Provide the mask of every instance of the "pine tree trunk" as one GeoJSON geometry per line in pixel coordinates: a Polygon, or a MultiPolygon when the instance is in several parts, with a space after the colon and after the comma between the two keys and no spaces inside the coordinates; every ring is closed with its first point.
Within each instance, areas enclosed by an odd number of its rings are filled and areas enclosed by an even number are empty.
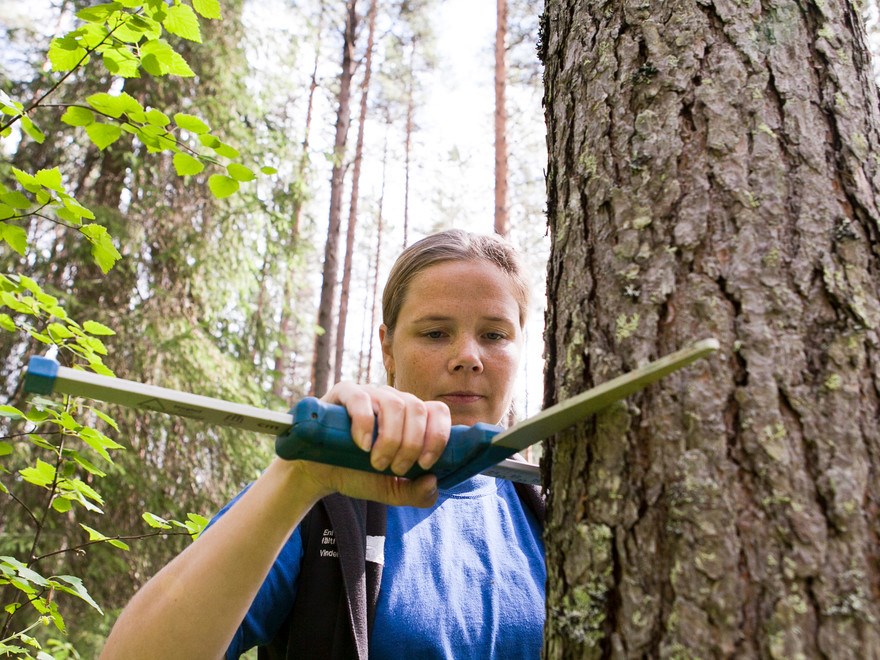
{"type": "Polygon", "coordinates": [[[417,44],[417,36],[413,34],[410,50],[410,56],[407,86],[407,103],[405,127],[405,175],[404,208],[403,248],[407,248],[409,241],[409,206],[411,171],[412,136],[414,129],[414,108],[415,102],[414,98],[415,90],[415,55],[417,44]]]}
{"type": "Polygon", "coordinates": [[[371,0],[368,15],[368,39],[366,49],[364,75],[362,84],[356,145],[354,157],[348,223],[346,238],[346,250],[344,260],[335,348],[335,364],[334,375],[337,383],[341,378],[345,346],[345,335],[347,319],[355,234],[357,226],[357,220],[360,176],[363,156],[364,136],[368,108],[367,103],[370,86],[377,6],[377,0],[371,0]]]}
{"type": "Polygon", "coordinates": [[[546,658],[665,657],[880,658],[880,431],[878,188],[878,103],[858,10],[843,0],[736,3],[719,0],[588,2],[548,0],[542,30],[548,148],[548,214],[552,240],[548,287],[546,401],[553,402],[705,336],[716,336],[723,346],[719,354],[667,379],[548,444],[544,468],[549,484],[546,658]]]}
{"type": "Polygon", "coordinates": [[[316,337],[310,393],[320,396],[329,388],[331,371],[330,363],[334,324],[333,319],[337,280],[339,271],[338,254],[345,166],[344,162],[346,142],[350,119],[351,82],[355,65],[354,52],[357,24],[356,0],[348,0],[344,36],[334,151],[331,181],[328,233],[325,249],[322,286],[317,321],[322,330],[316,337]]]}
{"type": "MultiPolygon", "coordinates": [[[[309,149],[311,126],[315,92],[318,86],[317,74],[320,58],[324,18],[324,11],[322,7],[317,24],[317,38],[310,82],[301,154],[294,183],[294,196],[290,232],[288,236],[288,250],[292,255],[298,249],[302,211],[305,202],[309,165],[309,149]]],[[[293,301],[296,284],[297,273],[291,271],[285,278],[281,317],[279,325],[279,343],[274,368],[273,393],[280,398],[284,398],[286,389],[293,380],[293,359],[295,342],[295,321],[297,316],[293,309],[293,301]]]]}
{"type": "Polygon", "coordinates": [[[495,96],[494,126],[495,136],[495,197],[494,230],[499,236],[507,237],[509,233],[509,218],[507,202],[508,182],[508,159],[506,127],[507,122],[506,99],[507,70],[506,63],[507,5],[507,0],[496,0],[495,78],[494,82],[495,96]]]}

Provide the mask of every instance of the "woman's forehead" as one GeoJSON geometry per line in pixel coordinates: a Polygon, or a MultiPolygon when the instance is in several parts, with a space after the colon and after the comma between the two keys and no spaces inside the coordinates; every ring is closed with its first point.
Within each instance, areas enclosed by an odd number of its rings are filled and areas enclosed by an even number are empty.
{"type": "Polygon", "coordinates": [[[439,316],[447,315],[457,310],[471,310],[476,307],[484,310],[484,316],[519,319],[519,309],[515,286],[507,273],[491,262],[481,261],[452,261],[435,264],[419,272],[410,283],[401,311],[409,316],[413,314],[420,317],[434,313],[439,316]]]}

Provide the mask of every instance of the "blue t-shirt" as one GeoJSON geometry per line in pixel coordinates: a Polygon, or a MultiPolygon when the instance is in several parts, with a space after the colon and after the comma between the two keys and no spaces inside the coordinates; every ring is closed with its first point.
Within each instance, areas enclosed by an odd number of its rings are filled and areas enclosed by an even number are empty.
{"type": "MultiPolygon", "coordinates": [[[[370,658],[539,658],[543,633],[546,571],[540,527],[531,512],[524,508],[511,483],[479,475],[452,488],[440,491],[437,503],[432,508],[388,507],[385,543],[368,547],[370,558],[384,563],[376,614],[370,641],[370,658]]],[[[303,548],[298,527],[282,550],[227,651],[227,658],[236,658],[249,648],[271,641],[293,604],[303,548]]]]}

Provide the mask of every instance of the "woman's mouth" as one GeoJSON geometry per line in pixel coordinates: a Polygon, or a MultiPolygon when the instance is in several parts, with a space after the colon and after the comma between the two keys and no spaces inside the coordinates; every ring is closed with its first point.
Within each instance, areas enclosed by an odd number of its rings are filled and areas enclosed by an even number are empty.
{"type": "Polygon", "coordinates": [[[459,391],[455,392],[450,392],[439,396],[438,399],[445,402],[449,405],[462,405],[476,402],[484,398],[483,396],[477,393],[465,391],[459,391]]]}

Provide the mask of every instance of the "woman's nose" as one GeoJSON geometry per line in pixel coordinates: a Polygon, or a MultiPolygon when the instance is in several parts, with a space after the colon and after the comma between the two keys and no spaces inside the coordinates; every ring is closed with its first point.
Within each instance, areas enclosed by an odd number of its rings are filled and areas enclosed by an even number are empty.
{"type": "Polygon", "coordinates": [[[467,337],[455,342],[454,347],[454,351],[450,361],[450,371],[458,371],[471,370],[477,372],[481,372],[483,368],[481,353],[478,341],[474,338],[467,337]]]}

